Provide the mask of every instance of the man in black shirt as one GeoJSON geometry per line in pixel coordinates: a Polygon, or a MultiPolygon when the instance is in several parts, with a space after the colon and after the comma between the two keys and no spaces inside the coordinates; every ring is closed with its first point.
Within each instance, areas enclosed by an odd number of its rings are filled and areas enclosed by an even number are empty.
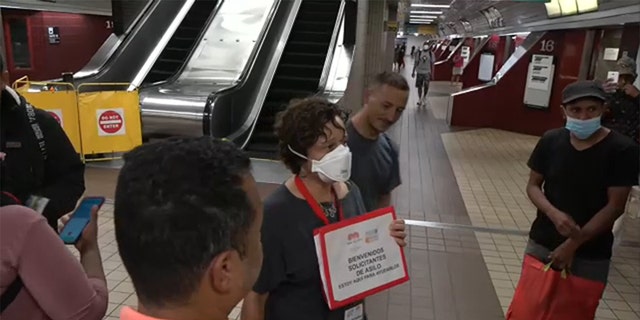
{"type": "MultiPolygon", "coordinates": [[[[84,165],[64,131],[55,119],[46,111],[33,107],[21,96],[15,91],[7,86],[6,74],[2,72],[0,79],[0,189],[6,195],[10,194],[13,202],[25,204],[31,196],[39,196],[49,199],[43,213],[52,227],[57,230],[57,221],[60,217],[74,209],[78,200],[82,195],[85,189],[84,180],[84,165]]],[[[5,70],[2,57],[0,55],[0,72],[5,70]]],[[[7,197],[1,197],[0,204],[4,202],[7,197]]]]}
{"type": "Polygon", "coordinates": [[[632,186],[638,184],[640,153],[639,146],[626,136],[601,126],[600,119],[603,113],[606,94],[600,85],[590,81],[580,81],[567,86],[562,95],[563,110],[566,116],[566,127],[552,130],[544,134],[533,151],[528,163],[531,170],[527,190],[528,196],[538,209],[537,216],[530,230],[530,240],[525,253],[545,263],[551,262],[559,269],[569,269],[575,276],[594,281],[606,283],[612,251],[613,238],[612,227],[615,220],[623,214],[627,197],[632,186]]]}

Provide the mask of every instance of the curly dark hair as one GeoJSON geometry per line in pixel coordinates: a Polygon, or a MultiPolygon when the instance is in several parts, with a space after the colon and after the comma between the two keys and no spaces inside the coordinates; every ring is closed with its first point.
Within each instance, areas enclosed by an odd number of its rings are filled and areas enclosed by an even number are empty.
{"type": "Polygon", "coordinates": [[[288,149],[288,145],[295,151],[304,155],[311,146],[313,146],[320,137],[326,137],[325,128],[330,123],[339,128],[336,116],[346,122],[348,114],[345,110],[323,98],[317,97],[310,97],[304,99],[292,100],[288,107],[277,115],[275,126],[275,133],[279,140],[279,155],[284,164],[289,168],[292,173],[299,174],[302,166],[305,162],[305,160],[294,154],[288,149]]]}
{"type": "Polygon", "coordinates": [[[124,156],[125,163],[119,174],[115,195],[114,216],[116,241],[122,261],[130,276],[140,301],[146,306],[180,305],[186,302],[197,288],[206,270],[215,256],[226,250],[236,250],[243,256],[245,248],[246,235],[256,216],[255,211],[242,186],[244,176],[250,172],[250,158],[231,143],[208,137],[192,138],[172,138],[139,146],[124,156]]]}

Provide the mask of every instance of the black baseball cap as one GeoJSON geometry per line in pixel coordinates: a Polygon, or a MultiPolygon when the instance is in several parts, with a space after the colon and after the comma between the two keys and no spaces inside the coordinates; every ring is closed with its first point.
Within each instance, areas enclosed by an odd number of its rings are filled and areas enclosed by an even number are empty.
{"type": "Polygon", "coordinates": [[[601,84],[593,81],[578,81],[573,83],[566,86],[562,93],[562,103],[566,104],[581,98],[595,98],[603,101],[607,101],[607,95],[603,88],[601,84]]]}

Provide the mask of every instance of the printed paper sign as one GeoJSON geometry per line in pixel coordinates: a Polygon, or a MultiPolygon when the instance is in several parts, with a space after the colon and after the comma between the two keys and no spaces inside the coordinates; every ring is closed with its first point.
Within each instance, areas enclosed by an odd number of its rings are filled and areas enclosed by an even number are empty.
{"type": "Polygon", "coordinates": [[[400,284],[409,280],[404,253],[402,249],[389,234],[389,226],[395,218],[395,211],[391,207],[372,212],[366,215],[344,221],[318,229],[314,238],[316,245],[325,295],[330,309],[335,309],[362,300],[366,297],[400,284]]]}
{"type": "Polygon", "coordinates": [[[97,118],[98,136],[107,136],[124,135],[126,134],[125,125],[125,121],[124,112],[122,108],[116,108],[112,109],[100,109],[96,110],[97,118]]]}
{"type": "Polygon", "coordinates": [[[60,109],[50,109],[52,110],[47,110],[51,115],[60,125],[61,127],[65,126],[63,124],[63,119],[62,110],[60,109]]]}

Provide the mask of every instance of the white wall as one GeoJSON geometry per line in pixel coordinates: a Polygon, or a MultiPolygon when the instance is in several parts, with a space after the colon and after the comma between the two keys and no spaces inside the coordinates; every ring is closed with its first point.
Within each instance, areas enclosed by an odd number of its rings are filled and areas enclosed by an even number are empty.
{"type": "Polygon", "coordinates": [[[0,0],[0,7],[4,8],[30,10],[49,11],[101,15],[111,16],[111,0],[56,0],[56,2],[49,2],[38,0],[0,0]]]}

